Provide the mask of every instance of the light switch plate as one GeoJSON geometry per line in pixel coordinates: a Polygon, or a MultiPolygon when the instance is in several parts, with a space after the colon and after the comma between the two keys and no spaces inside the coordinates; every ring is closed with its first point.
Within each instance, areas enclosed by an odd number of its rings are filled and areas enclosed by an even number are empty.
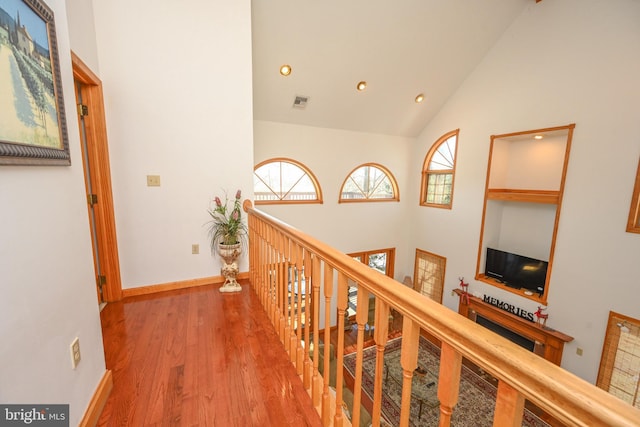
{"type": "Polygon", "coordinates": [[[158,175],[147,175],[147,186],[160,186],[160,176],[158,175]]]}

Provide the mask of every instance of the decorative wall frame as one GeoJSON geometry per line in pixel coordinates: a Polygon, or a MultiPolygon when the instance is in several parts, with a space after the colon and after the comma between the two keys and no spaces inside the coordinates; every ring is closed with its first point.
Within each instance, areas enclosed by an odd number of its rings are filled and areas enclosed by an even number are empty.
{"type": "Polygon", "coordinates": [[[54,15],[52,10],[41,0],[0,0],[0,54],[0,82],[0,91],[3,95],[0,99],[0,165],[70,165],[69,145],[63,96],[54,15]]]}

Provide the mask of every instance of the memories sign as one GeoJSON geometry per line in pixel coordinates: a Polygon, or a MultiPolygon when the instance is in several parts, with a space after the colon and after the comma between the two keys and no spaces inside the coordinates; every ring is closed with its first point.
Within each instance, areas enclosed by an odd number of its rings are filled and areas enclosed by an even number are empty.
{"type": "Polygon", "coordinates": [[[483,297],[483,301],[486,303],[513,314],[531,322],[534,322],[534,313],[529,312],[513,305],[499,300],[496,298],[489,296],[485,294],[483,297]]]}

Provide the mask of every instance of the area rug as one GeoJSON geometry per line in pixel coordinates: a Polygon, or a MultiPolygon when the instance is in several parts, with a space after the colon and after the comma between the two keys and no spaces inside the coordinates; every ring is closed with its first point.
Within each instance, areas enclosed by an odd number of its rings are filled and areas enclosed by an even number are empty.
{"type": "MultiPolygon", "coordinates": [[[[459,399],[452,416],[451,425],[455,427],[492,427],[496,396],[496,388],[467,367],[463,365],[461,375],[459,399]]],[[[382,416],[393,425],[399,425],[400,415],[400,405],[402,388],[400,383],[383,379],[382,416]]],[[[419,417],[420,407],[418,399],[412,398],[410,424],[415,427],[425,427],[438,426],[439,414],[439,406],[430,407],[424,404],[419,417]]],[[[424,338],[420,337],[418,361],[418,367],[426,370],[436,375],[439,371],[440,349],[424,338]]],[[[376,346],[363,350],[363,391],[373,400],[374,377],[376,360],[376,346]]],[[[522,425],[526,427],[548,427],[549,425],[525,408],[522,425]]],[[[399,356],[401,347],[401,337],[389,341],[385,350],[385,361],[399,356]]],[[[351,375],[355,378],[355,352],[344,356],[344,365],[351,375]]]]}

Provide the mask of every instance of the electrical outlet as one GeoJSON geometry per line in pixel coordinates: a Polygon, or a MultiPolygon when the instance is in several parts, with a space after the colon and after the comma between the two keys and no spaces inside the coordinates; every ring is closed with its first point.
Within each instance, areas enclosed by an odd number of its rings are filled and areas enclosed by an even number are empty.
{"type": "Polygon", "coordinates": [[[583,354],[583,350],[582,348],[578,348],[576,349],[576,353],[578,356],[582,356],[583,354]]]}
{"type": "Polygon", "coordinates": [[[158,175],[147,175],[147,186],[160,186],[160,176],[158,175]]]}
{"type": "Polygon", "coordinates": [[[199,254],[199,244],[192,244],[192,254],[199,254]]]}
{"type": "Polygon", "coordinates": [[[71,344],[70,347],[71,356],[72,368],[75,369],[80,362],[81,361],[81,357],[79,339],[80,338],[76,337],[71,344]]]}

